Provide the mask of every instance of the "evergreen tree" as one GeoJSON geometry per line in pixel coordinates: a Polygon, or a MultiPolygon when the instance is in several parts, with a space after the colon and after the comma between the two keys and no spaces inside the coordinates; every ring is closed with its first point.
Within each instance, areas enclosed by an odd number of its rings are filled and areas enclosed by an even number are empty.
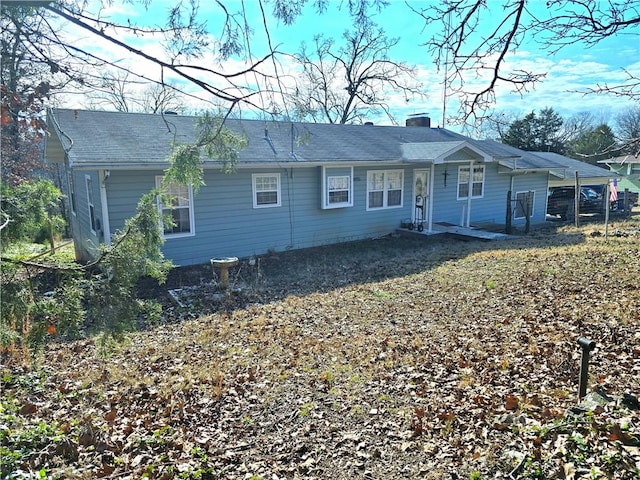
{"type": "Polygon", "coordinates": [[[594,164],[601,160],[612,157],[617,155],[616,142],[615,136],[611,128],[606,124],[601,124],[579,135],[569,148],[569,156],[581,160],[594,164]]]}
{"type": "Polygon", "coordinates": [[[563,153],[565,149],[564,143],[561,138],[561,130],[563,123],[562,117],[551,108],[548,107],[541,110],[538,116],[535,112],[528,113],[524,118],[513,121],[506,132],[501,137],[501,141],[506,144],[528,151],[543,151],[559,153],[563,153]]]}

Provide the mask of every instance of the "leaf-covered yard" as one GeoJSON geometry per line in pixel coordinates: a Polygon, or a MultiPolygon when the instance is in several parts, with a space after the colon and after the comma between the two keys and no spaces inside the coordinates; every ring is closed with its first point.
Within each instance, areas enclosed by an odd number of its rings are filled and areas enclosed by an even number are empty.
{"type": "MultiPolygon", "coordinates": [[[[216,303],[207,298],[193,298],[185,311],[166,301],[167,322],[102,351],[94,340],[49,344],[35,370],[6,362],[2,369],[2,477],[56,478],[349,479],[639,478],[640,474],[640,285],[640,222],[636,218],[612,227],[607,241],[601,225],[536,232],[526,237],[500,242],[425,241],[397,236],[334,247],[272,255],[242,264],[230,277],[246,289],[216,303]],[[580,350],[575,340],[581,335],[598,342],[592,354],[588,390],[603,389],[613,400],[585,413],[572,410],[577,403],[580,350]]],[[[211,272],[205,268],[198,272],[175,271],[170,288],[198,282],[204,292],[211,272]]]]}

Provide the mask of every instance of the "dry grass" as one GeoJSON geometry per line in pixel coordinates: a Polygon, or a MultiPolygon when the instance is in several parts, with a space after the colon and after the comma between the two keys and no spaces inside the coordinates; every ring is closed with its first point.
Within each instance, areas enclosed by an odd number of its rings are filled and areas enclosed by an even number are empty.
{"type": "MultiPolygon", "coordinates": [[[[567,418],[564,413],[576,404],[578,352],[576,338],[583,335],[599,343],[591,363],[589,390],[600,387],[618,398],[626,392],[640,393],[640,222],[636,219],[612,226],[606,242],[600,225],[535,232],[530,236],[503,242],[428,242],[395,238],[268,256],[254,266],[244,265],[235,278],[254,288],[213,313],[130,336],[128,343],[115,347],[107,358],[98,356],[93,341],[49,345],[43,358],[37,386],[24,387],[25,371],[4,367],[3,408],[18,412],[8,429],[26,431],[38,422],[59,426],[75,447],[71,455],[27,455],[15,464],[24,470],[44,468],[54,476],[89,478],[101,475],[122,478],[255,478],[509,478],[559,478],[569,467],[598,478],[637,478],[640,458],[632,440],[640,437],[639,412],[612,404],[595,413],[588,424],[567,418]],[[83,425],[97,432],[90,441],[80,442],[83,425]],[[610,433],[621,427],[628,437],[610,433]]],[[[184,270],[173,279],[176,285],[190,278],[184,270]]]]}

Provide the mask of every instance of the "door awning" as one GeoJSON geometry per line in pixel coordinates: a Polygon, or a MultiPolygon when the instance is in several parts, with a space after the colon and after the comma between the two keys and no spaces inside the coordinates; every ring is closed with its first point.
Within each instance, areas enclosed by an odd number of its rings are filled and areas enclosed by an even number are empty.
{"type": "Polygon", "coordinates": [[[425,142],[405,143],[401,145],[403,160],[411,162],[418,162],[422,161],[435,164],[456,163],[472,161],[488,163],[493,161],[493,157],[466,141],[452,141],[450,142],[425,142]]]}

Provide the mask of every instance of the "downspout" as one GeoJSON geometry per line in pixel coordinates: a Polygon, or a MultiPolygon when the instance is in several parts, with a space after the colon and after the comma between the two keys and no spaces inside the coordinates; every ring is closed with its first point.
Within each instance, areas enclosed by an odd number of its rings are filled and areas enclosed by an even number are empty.
{"type": "Polygon", "coordinates": [[[470,171],[469,173],[468,188],[467,204],[466,219],[466,225],[462,225],[470,228],[471,209],[472,197],[473,177],[473,173],[474,163],[472,160],[469,167],[470,171]]]}
{"type": "Polygon", "coordinates": [[[433,206],[434,200],[435,194],[434,196],[435,174],[435,165],[432,161],[430,171],[429,185],[428,206],[428,227],[427,231],[430,233],[432,232],[433,220],[433,206]]]}
{"type": "Polygon", "coordinates": [[[110,175],[110,170],[99,170],[99,185],[102,216],[102,229],[105,245],[111,245],[111,239],[109,219],[108,206],[106,187],[106,180],[110,175]]]}

